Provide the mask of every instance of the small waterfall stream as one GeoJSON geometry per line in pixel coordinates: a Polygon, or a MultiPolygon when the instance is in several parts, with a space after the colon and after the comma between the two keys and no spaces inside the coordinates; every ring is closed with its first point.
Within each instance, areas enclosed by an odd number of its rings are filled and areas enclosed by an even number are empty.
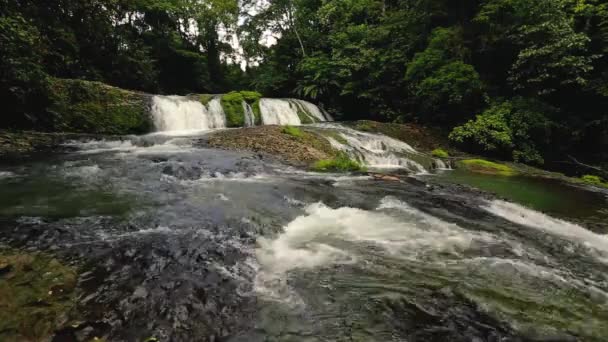
{"type": "Polygon", "coordinates": [[[447,165],[442,160],[430,157],[417,151],[413,147],[406,143],[381,134],[376,134],[358,131],[337,123],[324,123],[315,125],[320,128],[329,129],[336,131],[338,135],[325,137],[335,149],[345,152],[350,157],[369,167],[381,169],[404,169],[411,172],[419,174],[425,174],[431,169],[449,169],[447,165]]]}

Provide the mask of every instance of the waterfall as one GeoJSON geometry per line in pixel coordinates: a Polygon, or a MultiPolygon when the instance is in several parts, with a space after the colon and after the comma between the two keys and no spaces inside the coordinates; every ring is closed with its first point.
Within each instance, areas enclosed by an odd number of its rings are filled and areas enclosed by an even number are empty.
{"type": "MultiPolygon", "coordinates": [[[[152,117],[157,131],[194,131],[226,128],[226,119],[220,96],[216,96],[206,105],[202,104],[198,99],[184,96],[153,96],[151,108],[152,117]]],[[[307,101],[292,99],[280,99],[262,98],[259,103],[262,123],[268,125],[300,125],[304,123],[324,122],[334,120],[315,105],[307,101]]],[[[253,109],[249,103],[242,102],[245,127],[255,126],[256,122],[253,109]]]]}
{"type": "Polygon", "coordinates": [[[245,126],[247,127],[251,127],[255,126],[255,116],[251,107],[247,102],[243,102],[243,109],[245,117],[245,126]]]}
{"type": "Polygon", "coordinates": [[[322,122],[325,121],[334,121],[330,118],[331,119],[326,119],[326,118],[322,111],[315,105],[309,102],[295,99],[290,101],[298,105],[308,114],[314,118],[314,121],[322,122]]]}
{"type": "Polygon", "coordinates": [[[427,164],[428,169],[432,167],[435,160],[418,152],[412,147],[406,143],[380,134],[367,133],[354,130],[338,124],[321,124],[317,127],[326,128],[339,132],[337,136],[328,135],[327,139],[334,148],[344,152],[354,159],[369,167],[376,168],[396,168],[405,169],[411,172],[418,173],[427,173],[427,169],[421,163],[427,164]]]}
{"type": "Polygon", "coordinates": [[[177,96],[153,96],[152,101],[151,112],[155,126],[158,131],[183,131],[206,130],[216,128],[222,128],[226,126],[224,114],[219,99],[212,99],[206,108],[200,101],[194,100],[187,97],[177,96]]]}
{"type": "Polygon", "coordinates": [[[301,125],[301,121],[297,113],[297,109],[293,108],[291,103],[289,101],[281,99],[274,99],[264,98],[260,100],[260,108],[264,125],[301,125]]]}

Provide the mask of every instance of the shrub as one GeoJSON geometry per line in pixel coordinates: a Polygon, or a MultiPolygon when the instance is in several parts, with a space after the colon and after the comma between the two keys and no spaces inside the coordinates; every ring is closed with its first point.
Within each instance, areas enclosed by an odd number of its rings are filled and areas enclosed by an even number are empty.
{"type": "Polygon", "coordinates": [[[288,125],[288,126],[283,127],[282,132],[283,133],[294,137],[299,138],[303,137],[303,133],[301,129],[297,127],[291,126],[288,125]]]}
{"type": "Polygon", "coordinates": [[[440,148],[436,149],[431,152],[432,156],[440,158],[447,158],[449,157],[449,153],[446,151],[440,148]]]}
{"type": "Polygon", "coordinates": [[[492,174],[506,176],[511,176],[516,175],[517,172],[512,168],[506,165],[493,162],[481,159],[472,159],[468,160],[459,161],[459,165],[473,172],[492,174]]]}
{"type": "Polygon", "coordinates": [[[551,113],[554,109],[538,101],[520,98],[494,104],[475,119],[453,129],[449,136],[450,139],[475,152],[487,152],[500,157],[509,157],[516,161],[540,164],[544,162],[540,150],[545,147],[549,137],[551,124],[546,115],[551,113]]]}
{"type": "Polygon", "coordinates": [[[315,163],[312,168],[314,171],[321,172],[349,172],[364,171],[366,168],[356,161],[351,159],[344,153],[340,153],[332,159],[321,160],[315,163]]]}

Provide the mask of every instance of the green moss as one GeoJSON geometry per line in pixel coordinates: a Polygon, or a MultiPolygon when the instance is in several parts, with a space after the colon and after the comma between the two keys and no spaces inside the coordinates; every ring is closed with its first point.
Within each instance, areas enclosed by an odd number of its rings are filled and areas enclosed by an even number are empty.
{"type": "Polygon", "coordinates": [[[68,323],[67,314],[76,305],[76,297],[75,290],[77,282],[77,274],[75,269],[64,265],[54,258],[43,253],[25,253],[14,251],[0,251],[0,303],[0,341],[36,341],[49,340],[53,333],[68,323]]]}
{"type": "Polygon", "coordinates": [[[316,119],[301,105],[298,102],[294,101],[290,101],[290,106],[291,106],[295,107],[296,111],[301,123],[304,124],[311,124],[316,122],[316,119]]]}
{"type": "Polygon", "coordinates": [[[303,133],[298,127],[290,126],[289,125],[284,127],[283,126],[282,133],[298,138],[302,138],[303,137],[303,133]]]}
{"type": "Polygon", "coordinates": [[[463,160],[458,163],[459,166],[467,169],[473,172],[498,175],[505,176],[512,176],[517,174],[516,170],[506,165],[480,159],[470,159],[468,160],[463,160]]]}
{"type": "Polygon", "coordinates": [[[200,94],[199,96],[199,100],[203,105],[207,106],[210,101],[214,98],[214,95],[208,94],[200,94]]]}
{"type": "Polygon", "coordinates": [[[366,168],[356,161],[349,158],[346,154],[342,153],[338,153],[338,155],[332,159],[321,160],[315,163],[312,167],[312,171],[323,172],[349,172],[364,171],[366,168]]]}
{"type": "Polygon", "coordinates": [[[245,124],[245,115],[243,105],[244,98],[242,94],[238,92],[231,92],[226,94],[221,97],[221,103],[226,117],[227,127],[243,127],[245,124]]]}
{"type": "Polygon", "coordinates": [[[431,152],[432,156],[439,158],[447,158],[449,157],[449,153],[446,151],[440,148],[436,149],[431,152]]]}
{"type": "Polygon", "coordinates": [[[147,104],[148,99],[146,95],[109,86],[103,83],[78,80],[52,79],[50,89],[50,103],[48,111],[52,118],[54,131],[67,132],[105,134],[137,134],[150,132],[152,128],[151,118],[148,113],[147,104]]]}
{"type": "Polygon", "coordinates": [[[247,102],[252,108],[255,118],[255,124],[257,125],[261,124],[261,113],[259,103],[262,95],[260,93],[251,91],[242,91],[238,92],[234,91],[227,94],[224,94],[221,99],[221,103],[225,114],[228,127],[243,127],[245,124],[245,115],[243,107],[243,102],[247,102]]]}
{"type": "Polygon", "coordinates": [[[584,183],[600,187],[603,187],[608,188],[608,182],[604,181],[601,177],[593,175],[585,175],[579,179],[584,183]]]}

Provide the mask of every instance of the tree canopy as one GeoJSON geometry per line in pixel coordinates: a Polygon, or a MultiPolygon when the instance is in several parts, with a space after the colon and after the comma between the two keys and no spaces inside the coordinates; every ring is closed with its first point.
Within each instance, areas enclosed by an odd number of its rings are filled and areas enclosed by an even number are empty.
{"type": "Polygon", "coordinates": [[[0,97],[10,110],[2,122],[3,127],[45,129],[44,107],[50,77],[95,80],[128,89],[167,94],[212,93],[251,89],[269,96],[302,97],[320,103],[340,119],[351,120],[364,118],[385,121],[411,121],[439,127],[463,148],[534,163],[555,161],[570,153],[588,161],[607,163],[608,151],[608,4],[601,0],[319,0],[205,0],[66,0],[48,1],[26,0],[0,0],[0,97]],[[273,36],[274,44],[263,43],[266,36],[273,36]]]}

